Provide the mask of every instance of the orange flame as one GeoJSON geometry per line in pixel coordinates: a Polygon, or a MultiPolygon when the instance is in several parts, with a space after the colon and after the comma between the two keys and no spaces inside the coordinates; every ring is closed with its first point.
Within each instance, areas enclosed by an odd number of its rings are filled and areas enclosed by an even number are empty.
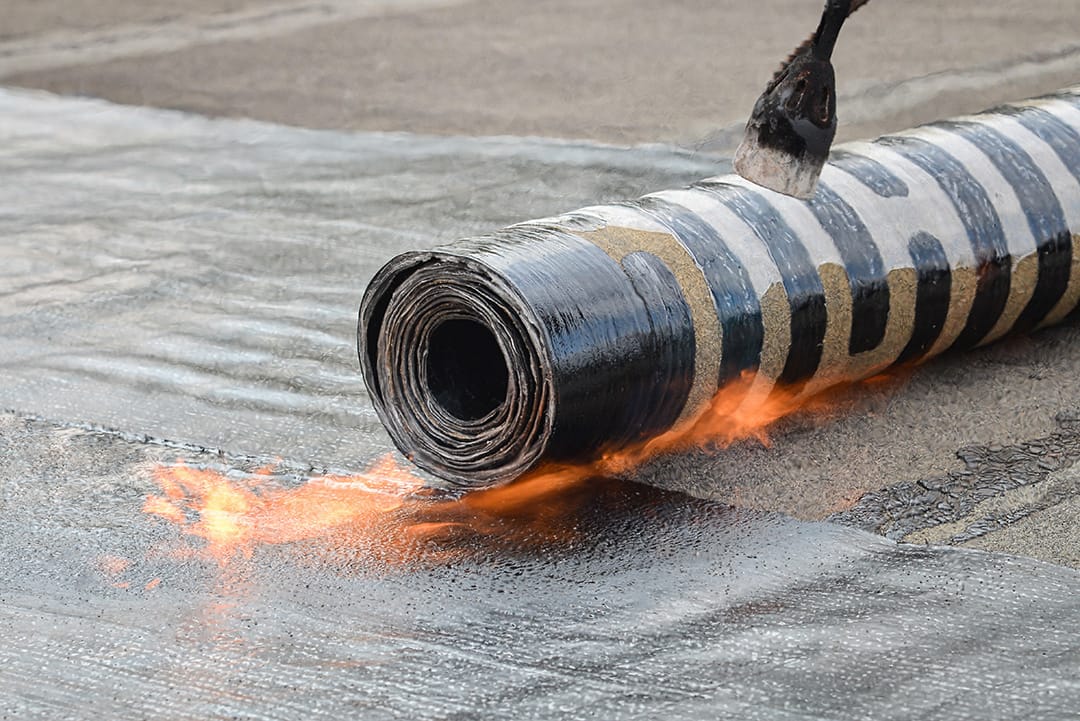
{"type": "Polygon", "coordinates": [[[276,484],[268,469],[234,479],[212,470],[179,465],[157,467],[154,476],[164,495],[147,497],[143,510],[180,525],[185,533],[204,539],[206,554],[224,564],[238,555],[249,557],[257,546],[298,542],[328,535],[341,527],[356,526],[375,527],[387,514],[403,505],[408,494],[418,491],[423,486],[423,480],[397,465],[389,453],[363,473],[349,477],[316,477],[297,488],[286,488],[276,484]]]}
{"type": "Polygon", "coordinates": [[[573,541],[577,532],[572,513],[588,501],[586,480],[604,477],[626,477],[652,458],[690,447],[721,448],[748,438],[768,445],[767,427],[795,411],[835,411],[840,404],[836,395],[807,398],[794,391],[774,389],[760,402],[743,403],[755,379],[751,374],[717,392],[709,407],[690,423],[633,446],[608,453],[588,463],[545,467],[507,485],[451,498],[426,489],[424,479],[401,465],[389,453],[355,476],[318,476],[295,488],[283,487],[266,468],[253,474],[224,473],[181,465],[159,466],[154,474],[162,494],[147,497],[143,510],[180,526],[185,533],[203,540],[202,553],[224,565],[237,557],[249,558],[258,546],[320,541],[324,551],[362,555],[367,560],[396,564],[424,559],[446,562],[468,552],[469,541],[483,536],[490,545],[528,547],[573,541]]]}
{"type": "Polygon", "coordinates": [[[569,491],[587,477],[579,473],[553,469],[533,474],[509,486],[474,492],[456,499],[425,488],[425,480],[401,465],[388,453],[365,471],[352,476],[323,476],[312,478],[299,487],[287,488],[269,473],[241,474],[196,468],[182,464],[156,467],[154,476],[164,495],[147,497],[143,510],[180,525],[184,533],[204,540],[200,553],[224,565],[238,558],[250,558],[258,546],[322,541],[321,554],[361,554],[365,560],[395,564],[425,559],[438,562],[452,560],[467,552],[468,542],[478,536],[490,537],[505,546],[528,542],[555,543],[572,539],[573,529],[564,522],[572,502],[569,491]]]}
{"type": "MultiPolygon", "coordinates": [[[[844,392],[854,384],[839,384],[824,392],[808,396],[799,388],[774,386],[762,397],[748,402],[748,397],[754,389],[756,376],[745,371],[741,378],[726,385],[713,396],[708,407],[693,420],[634,446],[603,455],[593,466],[596,472],[620,476],[631,474],[643,464],[659,456],[695,447],[718,450],[744,440],[754,440],[766,446],[770,445],[769,428],[778,421],[797,412],[812,414],[821,417],[839,412],[852,402],[844,400],[844,392]]],[[[894,376],[878,375],[857,383],[863,385],[894,381],[894,376]]]]}

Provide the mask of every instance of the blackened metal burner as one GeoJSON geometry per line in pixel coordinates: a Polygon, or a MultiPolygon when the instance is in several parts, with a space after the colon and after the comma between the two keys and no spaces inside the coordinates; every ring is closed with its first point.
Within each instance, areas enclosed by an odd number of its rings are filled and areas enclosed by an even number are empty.
{"type": "Polygon", "coordinates": [[[357,342],[363,374],[378,414],[398,447],[420,467],[455,484],[476,488],[510,480],[548,460],[583,459],[648,438],[699,415],[719,388],[748,377],[743,406],[759,404],[776,389],[809,395],[841,382],[868,377],[894,364],[918,362],[953,348],[969,348],[1062,320],[1080,303],[1080,263],[1074,250],[1080,221],[1080,88],[1050,97],[835,149],[812,198],[805,201],[768,191],[735,176],[711,178],[686,189],[659,192],[631,202],[591,207],[560,216],[521,224],[484,236],[395,257],[374,277],[361,304],[357,342]]]}

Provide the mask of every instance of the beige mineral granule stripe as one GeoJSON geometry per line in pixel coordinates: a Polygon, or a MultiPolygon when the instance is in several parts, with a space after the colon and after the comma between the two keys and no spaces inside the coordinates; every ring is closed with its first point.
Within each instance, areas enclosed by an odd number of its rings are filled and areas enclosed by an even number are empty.
{"type": "Polygon", "coordinates": [[[847,357],[845,375],[851,379],[867,377],[883,370],[896,360],[912,337],[917,289],[917,273],[908,249],[909,239],[898,216],[903,210],[905,198],[883,198],[846,173],[832,166],[826,166],[822,174],[822,181],[846,200],[865,225],[882,259],[886,272],[886,281],[890,291],[887,324],[881,343],[875,348],[847,357]]]}
{"type": "MultiPolygon", "coordinates": [[[[1065,294],[1050,312],[1039,327],[1047,326],[1061,321],[1080,304],[1080,246],[1080,210],[1076,206],[1080,201],[1080,192],[1073,193],[1070,189],[1059,194],[1059,198],[1066,197],[1077,202],[1063,204],[1073,237],[1072,265],[1069,283],[1065,294]]],[[[1039,107],[1051,113],[1080,133],[1080,111],[1066,101],[1047,99],[1024,104],[1020,107],[1027,106],[1039,107]]],[[[1057,180],[1052,180],[1056,187],[1075,188],[1064,181],[1059,186],[1057,180]]],[[[1072,181],[1075,182],[1070,173],[1066,171],[1072,181]]],[[[1050,167],[1052,163],[1047,163],[1043,167],[1050,167]]]]}
{"type": "Polygon", "coordinates": [[[828,262],[818,266],[817,271],[825,290],[828,323],[823,341],[821,360],[813,377],[809,379],[804,389],[805,394],[813,394],[846,379],[850,357],[848,352],[853,316],[854,300],[850,291],[850,278],[844,264],[828,262]]]}
{"type": "Polygon", "coordinates": [[[1037,247],[1022,206],[1013,188],[983,151],[974,143],[955,133],[933,127],[926,127],[922,132],[927,139],[938,144],[957,160],[984,189],[994,205],[1011,258],[1011,273],[1008,298],[1000,316],[979,345],[991,343],[1008,333],[1033,296],[1038,279],[1037,247]]]}
{"type": "Polygon", "coordinates": [[[938,338],[927,352],[924,360],[940,353],[949,348],[963,331],[974,302],[977,280],[974,268],[974,256],[968,234],[952,202],[940,187],[936,179],[898,153],[882,145],[859,143],[858,151],[882,164],[907,185],[909,192],[906,197],[900,198],[881,207],[897,208],[897,228],[908,237],[902,241],[905,251],[912,235],[921,230],[933,235],[941,244],[948,260],[951,274],[951,284],[949,310],[938,338]]]}
{"type": "MultiPolygon", "coordinates": [[[[1045,175],[1062,207],[1067,226],[1074,231],[1080,229],[1080,184],[1052,147],[1013,118],[1008,116],[995,116],[994,123],[1027,152],[1045,175]]],[[[1040,327],[1062,320],[1080,300],[1080,251],[1077,247],[1074,235],[1069,281],[1065,292],[1041,323],[1040,327]]]]}
{"type": "Polygon", "coordinates": [[[827,320],[821,359],[814,376],[807,380],[801,395],[811,395],[842,380],[843,369],[846,365],[851,328],[851,315],[852,301],[850,285],[841,256],[832,239],[803,201],[759,188],[740,178],[732,183],[755,190],[765,197],[775,211],[792,230],[805,249],[818,273],[824,292],[827,320]]]}
{"type": "Polygon", "coordinates": [[[707,408],[710,400],[715,393],[720,364],[722,333],[713,296],[703,271],[679,240],[659,223],[630,208],[621,206],[596,206],[581,210],[582,214],[591,215],[603,221],[606,226],[592,231],[569,230],[573,233],[594,244],[620,264],[626,256],[636,252],[647,252],[661,260],[674,275],[690,311],[695,340],[694,377],[690,392],[676,425],[691,421],[707,408]]]}
{"type": "Polygon", "coordinates": [[[1080,233],[1072,233],[1073,250],[1071,264],[1070,279],[1065,294],[1048,314],[1043,322],[1039,324],[1038,328],[1046,327],[1060,322],[1080,305],[1080,233]]]}
{"type": "Polygon", "coordinates": [[[698,190],[687,189],[657,193],[654,196],[689,209],[718,230],[732,254],[739,259],[746,271],[760,303],[763,329],[763,343],[758,366],[746,394],[737,408],[742,409],[759,405],[767,398],[783,370],[790,347],[791,321],[790,305],[781,274],[768,251],[749,226],[711,193],[698,190]]]}

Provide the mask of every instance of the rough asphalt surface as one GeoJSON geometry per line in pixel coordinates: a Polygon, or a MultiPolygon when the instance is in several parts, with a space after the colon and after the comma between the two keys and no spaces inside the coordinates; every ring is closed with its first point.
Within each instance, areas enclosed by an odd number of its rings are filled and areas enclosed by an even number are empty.
{"type": "MultiPolygon", "coordinates": [[[[280,457],[294,484],[314,469],[355,470],[389,449],[357,376],[353,345],[356,304],[369,275],[392,254],[520,220],[678,185],[722,171],[739,123],[774,66],[814,22],[818,3],[721,4],[405,2],[197,2],[177,15],[171,4],[112,1],[72,11],[67,4],[15,0],[0,7],[0,83],[310,126],[460,135],[519,134],[683,145],[624,149],[582,142],[313,131],[0,89],[0,409],[0,712],[11,718],[163,717],[244,718],[514,716],[890,718],[1068,717],[1080,704],[1080,465],[1080,322],[933,362],[893,385],[839,399],[834,417],[796,416],[772,431],[772,442],[658,460],[640,475],[649,486],[603,483],[572,517],[578,541],[566,547],[486,550],[492,539],[473,541],[462,564],[426,563],[389,573],[348,555],[349,548],[269,547],[229,568],[160,552],[182,538],[176,528],[141,513],[154,463],[181,460],[228,470],[280,457]],[[726,25],[749,29],[717,44],[714,28],[726,25]],[[104,571],[103,558],[125,558],[124,572],[104,571]]],[[[847,138],[1075,84],[1080,68],[1080,14],[1070,0],[1042,0],[1017,11],[1011,3],[951,3],[941,10],[963,33],[934,18],[938,3],[870,4],[851,22],[837,60],[847,138]]]]}

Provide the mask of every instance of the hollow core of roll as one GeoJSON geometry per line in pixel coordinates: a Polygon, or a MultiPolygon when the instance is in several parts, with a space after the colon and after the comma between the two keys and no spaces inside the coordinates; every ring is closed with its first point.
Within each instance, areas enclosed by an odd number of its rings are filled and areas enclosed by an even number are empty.
{"type": "Polygon", "coordinates": [[[475,421],[490,413],[506,402],[509,377],[507,362],[492,331],[483,325],[471,319],[455,319],[445,321],[433,330],[428,340],[427,357],[427,386],[435,401],[452,415],[465,421],[475,421]]]}
{"type": "Polygon", "coordinates": [[[468,488],[485,487],[516,477],[531,469],[545,453],[552,435],[555,407],[551,365],[541,325],[530,308],[499,273],[470,259],[431,253],[408,254],[388,264],[372,281],[361,307],[359,341],[364,374],[376,411],[397,447],[418,466],[451,483],[468,488]]]}

